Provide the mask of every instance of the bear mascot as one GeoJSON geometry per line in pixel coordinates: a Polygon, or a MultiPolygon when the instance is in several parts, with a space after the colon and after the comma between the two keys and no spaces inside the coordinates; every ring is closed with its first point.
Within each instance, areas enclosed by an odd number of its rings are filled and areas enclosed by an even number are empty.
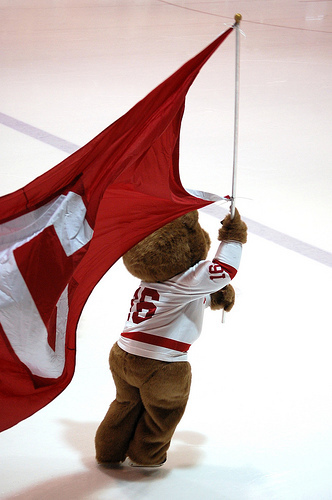
{"type": "Polygon", "coordinates": [[[210,237],[199,224],[197,211],[190,212],[161,227],[136,245],[123,256],[124,263],[129,272],[141,280],[132,300],[129,315],[120,337],[111,350],[109,362],[116,389],[116,397],[99,427],[95,436],[96,456],[98,463],[116,467],[126,460],[133,466],[154,467],[162,465],[166,460],[172,436],[185,410],[191,385],[191,368],[186,356],[190,346],[200,335],[205,308],[230,310],[234,303],[235,294],[230,282],[237,272],[242,252],[242,244],[246,242],[247,228],[236,208],[234,217],[227,215],[222,224],[218,237],[220,243],[213,261],[206,260],[210,245],[210,237]]]}

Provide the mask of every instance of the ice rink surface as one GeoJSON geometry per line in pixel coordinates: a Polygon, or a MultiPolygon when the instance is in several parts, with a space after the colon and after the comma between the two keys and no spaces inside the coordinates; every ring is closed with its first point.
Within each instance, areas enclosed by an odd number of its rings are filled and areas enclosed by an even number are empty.
{"type": "MultiPolygon", "coordinates": [[[[47,170],[109,125],[230,25],[236,12],[242,13],[240,109],[238,208],[249,224],[250,233],[239,272],[234,281],[238,303],[222,325],[220,312],[206,311],[202,335],[189,351],[194,380],[187,410],[175,434],[165,467],[152,471],[130,469],[114,470],[99,468],[94,459],[94,433],[115,393],[108,367],[108,351],[121,332],[136,283],[119,261],[98,284],[86,305],[79,324],[76,374],[68,389],[43,410],[0,435],[0,499],[82,500],[332,500],[332,369],[331,365],[332,205],[332,148],[331,143],[332,89],[332,0],[247,0],[243,1],[175,0],[0,0],[0,147],[1,195],[14,191],[47,170]]],[[[202,70],[188,95],[181,137],[180,174],[185,187],[230,195],[233,145],[234,71],[235,35],[231,34],[202,70]]],[[[203,212],[200,221],[216,242],[219,221],[203,212]]]]}

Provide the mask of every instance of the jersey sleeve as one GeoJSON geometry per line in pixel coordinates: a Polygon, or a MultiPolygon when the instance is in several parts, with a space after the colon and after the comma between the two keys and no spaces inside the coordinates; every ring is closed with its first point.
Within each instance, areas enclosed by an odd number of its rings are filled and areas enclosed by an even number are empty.
{"type": "Polygon", "coordinates": [[[235,276],[239,267],[242,253],[242,244],[239,242],[233,241],[231,242],[221,242],[213,260],[211,261],[201,261],[183,274],[183,284],[190,288],[190,294],[203,294],[207,295],[221,289],[227,285],[235,276]]]}
{"type": "Polygon", "coordinates": [[[242,254],[242,243],[235,241],[231,241],[229,242],[221,242],[214,258],[213,263],[219,264],[223,270],[227,272],[232,280],[237,273],[239,267],[242,254]]]}

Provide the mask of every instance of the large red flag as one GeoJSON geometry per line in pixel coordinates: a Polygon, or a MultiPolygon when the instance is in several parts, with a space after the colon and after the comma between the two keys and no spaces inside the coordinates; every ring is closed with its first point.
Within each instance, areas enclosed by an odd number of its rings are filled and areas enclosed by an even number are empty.
{"type": "Polygon", "coordinates": [[[192,196],[183,189],[179,176],[179,135],[186,94],[201,68],[232,30],[230,28],[196,56],[189,61],[124,115],[86,145],[59,164],[18,191],[0,198],[0,430],[7,429],[36,412],[56,397],[69,383],[74,373],[77,323],[86,300],[97,283],[105,273],[127,250],[156,229],[189,211],[205,206],[211,202],[192,196]]]}

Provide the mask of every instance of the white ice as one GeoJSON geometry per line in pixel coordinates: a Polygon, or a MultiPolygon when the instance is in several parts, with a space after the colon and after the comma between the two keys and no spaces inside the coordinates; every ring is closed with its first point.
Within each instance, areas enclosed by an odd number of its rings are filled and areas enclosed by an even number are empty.
{"type": "MultiPolygon", "coordinates": [[[[47,500],[132,500],[332,500],[332,409],[331,326],[332,170],[331,165],[332,57],[332,2],[327,0],[245,0],[241,1],[177,0],[0,0],[0,138],[1,195],[13,191],[60,162],[74,145],[82,145],[111,123],[231,24],[236,12],[242,13],[241,61],[238,208],[249,221],[249,240],[244,249],[240,271],[233,282],[237,292],[237,305],[222,324],[220,313],[206,312],[202,336],[189,351],[194,377],[188,408],[175,434],[165,467],[151,472],[126,468],[114,471],[98,467],[94,459],[94,433],[115,393],[108,367],[108,351],[121,331],[136,283],[119,261],[96,287],[85,308],[79,325],[76,374],[66,391],[43,410],[0,435],[0,499],[47,500]],[[38,140],[9,125],[9,116],[40,130],[38,140]],[[46,140],[50,134],[58,139],[53,147],[46,140]],[[58,148],[67,144],[67,152],[58,148]]],[[[181,141],[181,177],[185,187],[230,195],[233,145],[234,69],[235,37],[231,35],[206,65],[188,94],[181,141]]],[[[216,239],[218,220],[202,213],[201,222],[216,239]]]]}

